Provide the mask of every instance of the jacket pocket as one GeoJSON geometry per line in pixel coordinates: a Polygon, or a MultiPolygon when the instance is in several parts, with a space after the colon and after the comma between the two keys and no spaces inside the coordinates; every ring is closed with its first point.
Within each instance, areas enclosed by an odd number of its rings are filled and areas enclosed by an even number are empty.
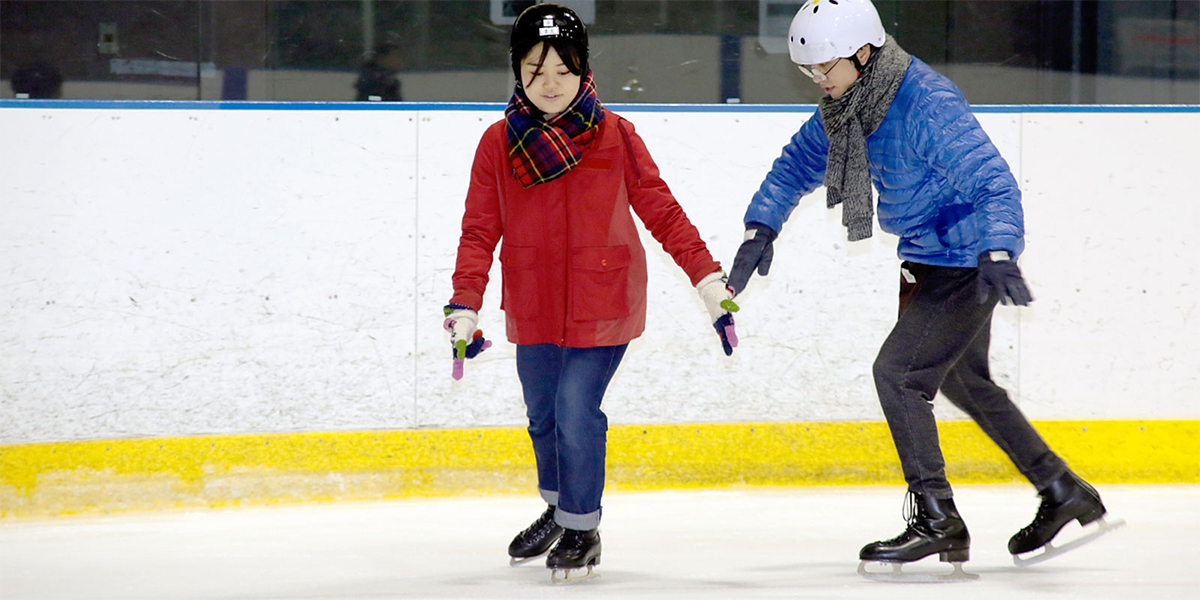
{"type": "Polygon", "coordinates": [[[587,247],[574,249],[572,253],[571,294],[572,318],[577,321],[603,320],[623,318],[629,315],[628,289],[631,254],[628,245],[601,247],[587,247]]]}
{"type": "Polygon", "coordinates": [[[502,269],[502,288],[501,309],[512,317],[528,317],[536,314],[539,289],[538,270],[537,265],[538,251],[537,247],[510,246],[506,245],[501,247],[500,260],[502,269]]]}

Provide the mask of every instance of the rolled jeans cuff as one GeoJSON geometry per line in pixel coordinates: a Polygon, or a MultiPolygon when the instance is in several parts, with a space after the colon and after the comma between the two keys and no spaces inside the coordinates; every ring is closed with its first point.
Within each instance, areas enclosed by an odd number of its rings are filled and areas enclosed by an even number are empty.
{"type": "Polygon", "coordinates": [[[550,506],[557,506],[559,496],[559,492],[546,490],[539,488],[537,489],[542,499],[550,506]]]}
{"type": "Polygon", "coordinates": [[[600,522],[601,514],[601,510],[597,510],[583,515],[564,512],[561,507],[555,510],[555,520],[557,524],[567,529],[580,530],[584,531],[589,530],[596,529],[600,522]]]}

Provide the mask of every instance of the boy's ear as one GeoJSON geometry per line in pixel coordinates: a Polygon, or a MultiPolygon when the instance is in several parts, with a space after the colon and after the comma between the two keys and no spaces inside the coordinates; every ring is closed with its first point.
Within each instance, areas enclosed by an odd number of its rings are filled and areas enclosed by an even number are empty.
{"type": "Polygon", "coordinates": [[[870,44],[864,44],[856,53],[860,63],[865,64],[870,56],[872,49],[870,44]]]}

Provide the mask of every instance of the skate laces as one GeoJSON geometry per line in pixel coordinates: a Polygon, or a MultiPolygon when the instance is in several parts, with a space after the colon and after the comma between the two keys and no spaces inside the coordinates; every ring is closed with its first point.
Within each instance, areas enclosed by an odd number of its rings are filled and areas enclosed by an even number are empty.
{"type": "Polygon", "coordinates": [[[1020,534],[1028,534],[1034,531],[1039,525],[1052,520],[1056,508],[1054,502],[1048,498],[1043,497],[1032,523],[1021,530],[1020,534]]]}
{"type": "Polygon", "coordinates": [[[896,537],[886,541],[885,544],[893,544],[903,542],[916,526],[918,514],[918,501],[914,492],[908,491],[902,506],[902,517],[907,523],[906,529],[896,537]]]}
{"type": "Polygon", "coordinates": [[[902,507],[902,517],[910,526],[915,523],[918,515],[918,501],[915,493],[910,490],[906,495],[902,507]]]}
{"type": "Polygon", "coordinates": [[[577,550],[586,547],[586,531],[566,529],[562,538],[559,543],[565,549],[577,550]]]}
{"type": "Polygon", "coordinates": [[[521,536],[528,536],[539,532],[546,528],[547,525],[553,522],[555,510],[555,507],[550,507],[530,526],[522,532],[521,536]]]}

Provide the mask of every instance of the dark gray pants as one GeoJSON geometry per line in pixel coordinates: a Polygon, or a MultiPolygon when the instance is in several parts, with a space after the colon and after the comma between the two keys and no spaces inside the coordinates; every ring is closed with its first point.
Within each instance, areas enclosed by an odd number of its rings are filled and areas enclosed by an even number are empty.
{"type": "Polygon", "coordinates": [[[899,319],[883,345],[874,364],[874,380],[909,490],[942,499],[952,497],[934,415],[934,398],[939,388],[954,404],[968,414],[1005,453],[1021,473],[1040,491],[1068,469],[1065,464],[1047,445],[1003,389],[992,381],[988,361],[992,313],[998,300],[994,294],[982,305],[977,299],[978,269],[937,267],[906,262],[902,266],[899,319]]]}

